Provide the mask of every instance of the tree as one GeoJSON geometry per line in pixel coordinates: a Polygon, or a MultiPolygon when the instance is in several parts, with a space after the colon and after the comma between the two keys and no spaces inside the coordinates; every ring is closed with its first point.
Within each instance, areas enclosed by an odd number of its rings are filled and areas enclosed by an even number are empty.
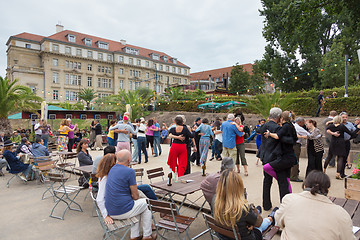
{"type": "Polygon", "coordinates": [[[8,135],[12,133],[12,130],[10,122],[8,119],[9,114],[17,111],[21,111],[25,110],[30,111],[40,109],[40,103],[44,100],[40,97],[36,96],[34,92],[28,87],[20,85],[16,85],[18,78],[11,82],[5,77],[5,78],[0,77],[0,131],[4,131],[8,135]]]}
{"type": "Polygon", "coordinates": [[[82,110],[84,109],[83,104],[79,102],[74,104],[68,102],[64,102],[59,104],[60,106],[61,107],[68,110],[82,110]]]}
{"type": "Polygon", "coordinates": [[[185,95],[184,92],[181,87],[174,87],[170,88],[167,88],[165,94],[169,99],[170,100],[174,101],[175,100],[179,100],[183,99],[185,95]]]}
{"type": "Polygon", "coordinates": [[[250,77],[249,86],[250,93],[255,94],[259,93],[263,93],[265,83],[265,79],[268,77],[264,74],[264,71],[260,68],[258,59],[253,65],[252,74],[250,77]]]}
{"type": "Polygon", "coordinates": [[[89,109],[90,102],[94,99],[96,98],[96,91],[94,89],[88,88],[84,88],[86,89],[82,89],[78,96],[79,98],[80,99],[86,102],[86,108],[89,109]]]}
{"type": "Polygon", "coordinates": [[[231,73],[231,79],[229,87],[232,93],[233,92],[246,92],[250,85],[250,74],[245,70],[244,70],[243,66],[242,66],[237,63],[235,64],[237,65],[233,66],[231,73]]]}

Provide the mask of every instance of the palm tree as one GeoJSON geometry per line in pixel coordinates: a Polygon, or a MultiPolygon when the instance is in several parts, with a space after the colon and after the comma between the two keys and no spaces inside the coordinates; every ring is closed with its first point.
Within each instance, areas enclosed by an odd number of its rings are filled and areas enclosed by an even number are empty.
{"type": "Polygon", "coordinates": [[[265,119],[269,116],[270,109],[274,107],[278,107],[282,109],[283,110],[290,110],[288,109],[287,109],[291,104],[294,94],[288,94],[282,98],[281,93],[277,92],[273,93],[275,94],[258,94],[254,96],[256,97],[248,97],[241,100],[244,101],[247,105],[246,109],[247,108],[255,113],[262,115],[265,119]]]}
{"type": "Polygon", "coordinates": [[[7,134],[11,134],[12,130],[10,122],[8,119],[9,114],[16,111],[21,111],[25,110],[30,111],[35,110],[40,108],[40,103],[44,100],[40,97],[36,96],[34,92],[28,87],[21,85],[16,85],[19,79],[15,79],[15,80],[11,82],[6,78],[2,78],[0,75],[0,131],[4,131],[6,135],[7,134]]]}
{"type": "Polygon", "coordinates": [[[183,88],[177,87],[172,87],[174,88],[169,88],[165,94],[165,95],[169,97],[169,99],[173,101],[175,100],[179,100],[183,99],[184,95],[185,95],[183,90],[181,89],[183,88]]]}
{"type": "Polygon", "coordinates": [[[82,89],[82,90],[79,94],[78,96],[80,100],[81,99],[86,102],[86,108],[87,110],[89,106],[91,101],[96,98],[96,93],[94,89],[88,88],[84,88],[86,89],[82,89]]]}

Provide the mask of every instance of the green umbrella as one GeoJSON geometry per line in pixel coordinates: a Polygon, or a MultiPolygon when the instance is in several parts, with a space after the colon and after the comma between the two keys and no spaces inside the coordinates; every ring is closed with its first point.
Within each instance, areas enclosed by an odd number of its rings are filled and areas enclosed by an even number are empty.
{"type": "Polygon", "coordinates": [[[227,102],[222,103],[217,107],[219,108],[223,108],[227,109],[233,106],[246,106],[246,103],[241,102],[237,101],[229,101],[227,102]]]}
{"type": "Polygon", "coordinates": [[[220,104],[218,103],[212,102],[207,103],[201,104],[196,107],[199,109],[213,109],[211,110],[217,109],[220,104]]]}

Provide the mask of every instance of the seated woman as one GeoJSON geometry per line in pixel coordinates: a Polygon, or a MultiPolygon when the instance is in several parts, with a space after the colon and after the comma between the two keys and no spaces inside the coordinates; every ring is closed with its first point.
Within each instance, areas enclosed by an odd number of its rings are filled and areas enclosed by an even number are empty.
{"type": "MultiPolygon", "coordinates": [[[[232,170],[224,170],[222,173],[218,182],[215,195],[212,206],[214,211],[214,217],[216,221],[224,225],[231,227],[237,224],[242,240],[262,240],[262,231],[266,230],[274,221],[272,217],[277,208],[266,218],[262,219],[257,210],[250,207],[244,195],[244,185],[240,175],[232,170]]],[[[226,240],[231,239],[220,234],[217,234],[221,240],[226,240]]],[[[259,205],[258,209],[259,213],[261,209],[259,205]]]]}
{"type": "Polygon", "coordinates": [[[281,240],[289,239],[293,240],[302,239],[332,239],[345,240],[356,239],[352,232],[352,226],[353,226],[351,218],[344,208],[333,203],[327,196],[328,191],[330,187],[330,179],[326,174],[315,170],[308,174],[303,184],[303,192],[299,193],[291,194],[286,195],[283,199],[279,209],[275,214],[276,224],[282,228],[281,240]],[[310,220],[312,224],[308,224],[310,220]]]}
{"type": "Polygon", "coordinates": [[[31,170],[33,165],[29,164],[25,164],[19,160],[20,159],[16,156],[16,152],[12,152],[13,142],[10,141],[12,140],[7,140],[4,142],[3,155],[3,156],[6,160],[8,164],[13,172],[21,172],[23,173],[19,175],[22,180],[27,181],[30,176],[31,170]]]}
{"type": "Polygon", "coordinates": [[[90,156],[88,149],[87,151],[88,145],[88,140],[82,139],[79,143],[77,149],[79,164],[80,166],[93,165],[93,161],[91,155],[90,156]]]}

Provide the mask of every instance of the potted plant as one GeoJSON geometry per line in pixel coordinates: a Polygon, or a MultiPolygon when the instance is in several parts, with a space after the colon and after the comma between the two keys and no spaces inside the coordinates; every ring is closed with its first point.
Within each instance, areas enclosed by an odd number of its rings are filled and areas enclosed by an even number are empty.
{"type": "Polygon", "coordinates": [[[354,164],[355,166],[352,172],[353,174],[345,178],[345,198],[360,201],[360,155],[357,160],[354,160],[354,164]]]}

